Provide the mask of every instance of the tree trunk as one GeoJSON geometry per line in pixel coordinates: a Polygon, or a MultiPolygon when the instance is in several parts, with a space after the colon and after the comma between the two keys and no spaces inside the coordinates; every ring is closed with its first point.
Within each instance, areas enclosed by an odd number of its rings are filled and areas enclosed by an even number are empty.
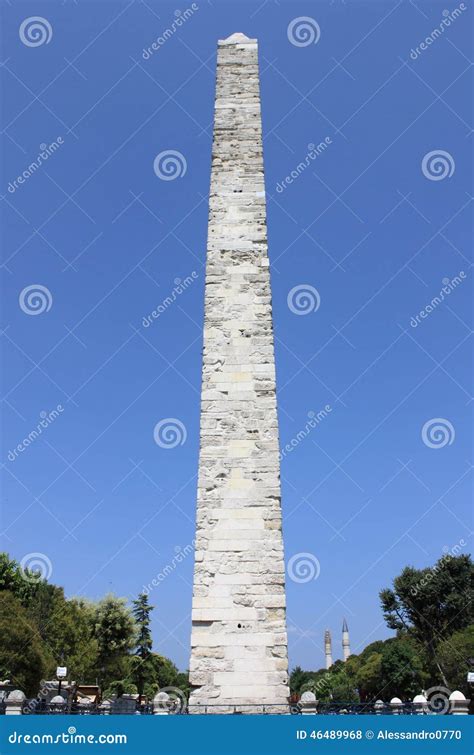
{"type": "Polygon", "coordinates": [[[443,670],[435,654],[433,656],[436,667],[437,667],[440,674],[445,687],[449,689],[449,685],[443,670]]]}

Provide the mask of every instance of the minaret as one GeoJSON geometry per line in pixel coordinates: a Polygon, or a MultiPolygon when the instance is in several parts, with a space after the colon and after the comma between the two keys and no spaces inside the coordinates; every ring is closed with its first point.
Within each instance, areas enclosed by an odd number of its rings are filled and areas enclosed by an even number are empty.
{"type": "Polygon", "coordinates": [[[343,658],[345,662],[351,654],[350,647],[349,632],[347,623],[345,618],[343,621],[342,634],[342,640],[343,658]]]}
{"type": "Polygon", "coordinates": [[[271,712],[288,713],[288,666],[285,609],[285,574],[281,521],[279,451],[270,281],[267,239],[257,42],[239,33],[218,42],[216,94],[207,254],[199,468],[190,668],[190,713],[209,713],[262,712],[262,704],[278,704],[271,712]]]}
{"type": "Polygon", "coordinates": [[[327,629],[324,636],[325,652],[326,669],[328,669],[333,665],[332,652],[332,643],[330,631],[327,629]]]}

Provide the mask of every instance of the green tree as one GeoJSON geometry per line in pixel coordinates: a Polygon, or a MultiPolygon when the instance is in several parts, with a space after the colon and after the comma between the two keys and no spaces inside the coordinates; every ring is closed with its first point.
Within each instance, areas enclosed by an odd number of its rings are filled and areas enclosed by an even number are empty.
{"type": "Polygon", "coordinates": [[[148,678],[144,690],[146,695],[151,698],[161,689],[170,687],[174,687],[183,691],[189,697],[189,683],[188,674],[180,673],[174,663],[169,659],[157,653],[152,653],[150,661],[150,665],[153,669],[153,673],[148,678]]]}
{"type": "Polygon", "coordinates": [[[96,640],[98,652],[97,658],[98,674],[101,686],[106,687],[112,682],[127,678],[129,671],[129,655],[135,641],[135,625],[133,617],[124,599],[112,595],[108,595],[96,604],[93,619],[93,627],[92,636],[96,640]]]}
{"type": "Polygon", "coordinates": [[[454,633],[440,644],[438,648],[438,654],[440,662],[445,671],[448,682],[448,688],[452,690],[459,690],[468,698],[472,697],[472,688],[467,681],[467,674],[471,669],[470,659],[474,657],[474,624],[464,629],[454,633]]]}
{"type": "Polygon", "coordinates": [[[0,653],[0,676],[9,677],[15,674],[17,678],[16,685],[29,691],[34,689],[41,677],[54,678],[55,669],[60,661],[67,666],[69,678],[81,683],[99,682],[106,691],[144,693],[151,696],[161,687],[175,686],[187,693],[189,686],[187,675],[181,674],[170,660],[152,652],[152,641],[150,629],[150,613],[152,609],[145,595],[140,595],[133,605],[133,613],[127,606],[125,600],[109,595],[95,604],[82,599],[67,599],[62,588],[23,571],[18,563],[5,553],[0,553],[0,596],[4,605],[13,607],[7,624],[8,609],[4,607],[0,636],[2,647],[0,653]]]}
{"type": "Polygon", "coordinates": [[[361,661],[356,673],[356,682],[360,697],[363,702],[377,699],[382,688],[382,674],[381,670],[382,656],[381,652],[372,652],[361,661]]]}
{"type": "Polygon", "coordinates": [[[38,583],[33,574],[27,570],[23,571],[18,563],[14,560],[9,558],[8,553],[0,552],[0,592],[5,591],[11,592],[20,602],[24,606],[28,606],[38,589],[38,583]]]}
{"type": "Polygon", "coordinates": [[[103,694],[104,699],[107,699],[113,696],[120,697],[125,694],[137,694],[137,688],[135,684],[127,676],[127,678],[111,682],[109,684],[104,691],[103,694]]]}
{"type": "Polygon", "coordinates": [[[424,668],[424,655],[421,648],[412,640],[405,635],[383,641],[377,641],[367,646],[360,655],[351,655],[344,665],[345,672],[353,686],[357,688],[361,701],[366,702],[381,699],[386,701],[395,696],[405,699],[410,699],[422,689],[427,678],[424,668]]]}
{"type": "Polygon", "coordinates": [[[381,675],[380,667],[382,650],[384,645],[384,641],[375,641],[367,646],[359,655],[352,654],[347,660],[344,665],[345,672],[352,686],[358,691],[359,697],[362,702],[368,701],[376,698],[376,693],[380,687],[381,675]]]}
{"type": "Polygon", "coordinates": [[[179,682],[180,674],[175,664],[169,659],[161,655],[154,653],[154,660],[156,676],[156,681],[159,687],[179,686],[179,682]]]}
{"type": "Polygon", "coordinates": [[[331,685],[330,689],[331,699],[335,701],[351,703],[352,702],[359,702],[359,697],[352,679],[347,673],[346,669],[343,668],[331,675],[331,685]]]}
{"type": "Polygon", "coordinates": [[[330,672],[325,669],[320,669],[314,672],[304,672],[305,678],[299,689],[300,696],[304,691],[311,691],[316,695],[317,699],[323,700],[328,699],[330,684],[330,672]]]}
{"type": "Polygon", "coordinates": [[[57,595],[51,610],[47,634],[47,644],[57,666],[60,660],[67,666],[69,677],[79,683],[94,683],[97,679],[98,655],[99,649],[97,640],[94,634],[94,606],[82,600],[67,600],[62,596],[57,595]]]}
{"type": "Polygon", "coordinates": [[[16,687],[21,690],[29,697],[34,697],[38,692],[46,666],[46,662],[40,638],[36,628],[29,619],[26,611],[12,593],[4,590],[0,594],[0,677],[9,678],[16,687]]]}
{"type": "Polygon", "coordinates": [[[422,658],[415,648],[413,644],[406,640],[395,638],[385,641],[382,653],[380,672],[381,676],[381,684],[379,697],[386,700],[396,697],[410,701],[423,687],[426,676],[423,672],[423,663],[422,658]]]}
{"type": "Polygon", "coordinates": [[[289,680],[290,693],[295,694],[299,692],[302,683],[304,678],[304,672],[300,666],[296,666],[295,668],[291,670],[289,680]]]}
{"type": "Polygon", "coordinates": [[[304,671],[300,666],[296,666],[292,671],[290,675],[289,683],[290,689],[291,694],[300,695],[303,690],[308,688],[307,686],[313,679],[315,673],[304,671]]]}
{"type": "Polygon", "coordinates": [[[380,596],[385,620],[390,628],[400,631],[405,631],[426,649],[429,661],[437,670],[444,685],[449,685],[437,651],[439,644],[445,640],[456,630],[462,629],[473,622],[472,600],[474,577],[474,565],[469,555],[454,556],[444,556],[432,568],[418,569],[406,567],[399,576],[394,579],[393,588],[381,590],[380,596]]]}
{"type": "Polygon", "coordinates": [[[136,648],[135,653],[142,659],[148,658],[152,651],[151,621],[150,614],[154,607],[148,603],[148,597],[145,593],[141,593],[138,597],[132,604],[132,611],[137,629],[136,642],[136,648]]]}
{"type": "Polygon", "coordinates": [[[40,581],[36,586],[35,593],[29,601],[26,607],[30,618],[36,625],[43,641],[47,643],[51,633],[52,615],[59,604],[64,605],[65,601],[64,592],[62,588],[44,581],[40,581]]]}
{"type": "Polygon", "coordinates": [[[134,652],[134,656],[131,660],[131,676],[136,685],[140,701],[144,691],[145,684],[153,683],[155,676],[155,669],[152,660],[152,649],[151,622],[150,615],[153,608],[148,602],[148,597],[145,593],[141,593],[133,603],[132,613],[134,617],[137,630],[136,641],[136,647],[134,652]]]}
{"type": "Polygon", "coordinates": [[[190,692],[189,675],[189,671],[185,672],[178,672],[175,678],[175,682],[174,686],[183,691],[187,699],[189,699],[190,692]]]}
{"type": "Polygon", "coordinates": [[[312,691],[320,702],[328,702],[332,701],[341,702],[357,702],[359,699],[355,687],[354,680],[347,673],[344,662],[338,660],[328,670],[324,669],[320,669],[315,672],[305,672],[300,669],[300,675],[302,682],[298,692],[301,694],[307,690],[312,691]]]}

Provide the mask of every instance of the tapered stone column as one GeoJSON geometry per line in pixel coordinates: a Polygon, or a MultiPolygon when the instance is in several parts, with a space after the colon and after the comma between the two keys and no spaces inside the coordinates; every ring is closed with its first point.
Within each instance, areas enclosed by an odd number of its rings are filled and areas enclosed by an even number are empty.
{"type": "Polygon", "coordinates": [[[345,618],[343,621],[342,634],[342,641],[343,657],[344,663],[348,659],[351,654],[350,645],[349,632],[347,623],[345,618]]]}
{"type": "Polygon", "coordinates": [[[205,296],[205,313],[196,547],[193,600],[190,675],[191,686],[190,713],[199,712],[212,705],[207,712],[260,712],[263,704],[279,704],[272,712],[288,712],[288,671],[283,548],[282,540],[278,433],[270,284],[268,256],[259,89],[257,42],[237,33],[218,44],[217,76],[205,296]]]}
{"type": "Polygon", "coordinates": [[[326,669],[328,669],[333,665],[332,650],[332,642],[331,635],[329,630],[325,630],[324,638],[325,650],[325,661],[326,669]]]}

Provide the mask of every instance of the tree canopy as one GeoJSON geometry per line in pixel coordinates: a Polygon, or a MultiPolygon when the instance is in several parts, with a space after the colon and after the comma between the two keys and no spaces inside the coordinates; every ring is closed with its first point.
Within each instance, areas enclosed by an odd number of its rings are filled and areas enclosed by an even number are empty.
{"type": "Polygon", "coordinates": [[[142,592],[134,602],[132,611],[135,621],[137,629],[136,636],[136,646],[133,657],[131,661],[131,675],[136,684],[139,695],[142,696],[144,692],[145,684],[152,684],[156,676],[156,658],[152,652],[152,638],[150,626],[151,622],[150,615],[153,608],[148,602],[148,596],[142,592]]]}
{"type": "Polygon", "coordinates": [[[9,591],[0,591],[0,634],[1,638],[0,649],[0,677],[9,679],[28,696],[36,695],[42,678],[47,666],[46,653],[37,630],[31,623],[25,610],[18,599],[9,591]]]}
{"type": "Polygon", "coordinates": [[[455,632],[465,628],[473,623],[473,607],[474,565],[469,555],[451,556],[445,555],[432,568],[418,569],[408,566],[394,579],[393,588],[382,589],[380,596],[384,617],[389,627],[400,632],[405,632],[416,640],[426,651],[429,662],[437,671],[444,686],[448,686],[449,682],[439,656],[438,647],[455,632]]]}
{"type": "Polygon", "coordinates": [[[384,641],[374,641],[359,654],[350,656],[346,662],[336,661],[329,670],[305,671],[299,666],[294,669],[290,678],[290,689],[293,694],[299,695],[310,688],[321,702],[332,700],[340,702],[388,700],[395,696],[409,701],[423,689],[442,685],[452,691],[457,689],[470,696],[467,673],[470,668],[470,659],[474,657],[474,634],[472,601],[474,568],[470,555],[457,556],[443,556],[432,568],[418,569],[408,566],[393,580],[393,587],[382,590],[380,596],[383,614],[388,627],[396,631],[396,636],[384,641]]]}
{"type": "MultiPolygon", "coordinates": [[[[180,673],[172,661],[154,651],[151,630],[151,606],[146,595],[140,594],[129,607],[125,599],[109,594],[97,602],[75,598],[67,599],[62,588],[23,572],[18,563],[4,554],[0,554],[0,677],[8,678],[29,696],[37,695],[41,679],[54,677],[56,667],[60,662],[68,667],[69,677],[79,683],[99,683],[105,694],[131,692],[151,697],[162,687],[176,687],[187,693],[189,686],[187,674],[180,673]]],[[[418,569],[408,566],[393,581],[393,586],[380,592],[381,607],[388,627],[396,632],[396,636],[384,641],[374,641],[358,655],[351,655],[345,663],[337,660],[329,670],[304,671],[300,666],[294,669],[290,678],[290,691],[297,695],[310,688],[321,702],[333,700],[341,702],[387,700],[395,696],[409,701],[424,688],[444,686],[451,690],[458,689],[470,696],[466,678],[474,652],[474,634],[472,600],[474,567],[470,556],[443,556],[432,568],[418,569]]]]}
{"type": "Polygon", "coordinates": [[[76,598],[67,599],[62,588],[24,573],[18,563],[3,552],[0,556],[0,635],[2,639],[0,653],[0,677],[9,678],[15,686],[30,696],[37,695],[42,678],[54,679],[56,667],[60,664],[67,666],[69,679],[84,684],[100,684],[104,694],[130,692],[153,696],[160,687],[175,686],[186,692],[188,687],[187,674],[181,674],[171,660],[154,652],[150,626],[153,607],[149,605],[147,596],[142,594],[129,606],[126,600],[113,595],[107,595],[96,603],[76,598]]]}

